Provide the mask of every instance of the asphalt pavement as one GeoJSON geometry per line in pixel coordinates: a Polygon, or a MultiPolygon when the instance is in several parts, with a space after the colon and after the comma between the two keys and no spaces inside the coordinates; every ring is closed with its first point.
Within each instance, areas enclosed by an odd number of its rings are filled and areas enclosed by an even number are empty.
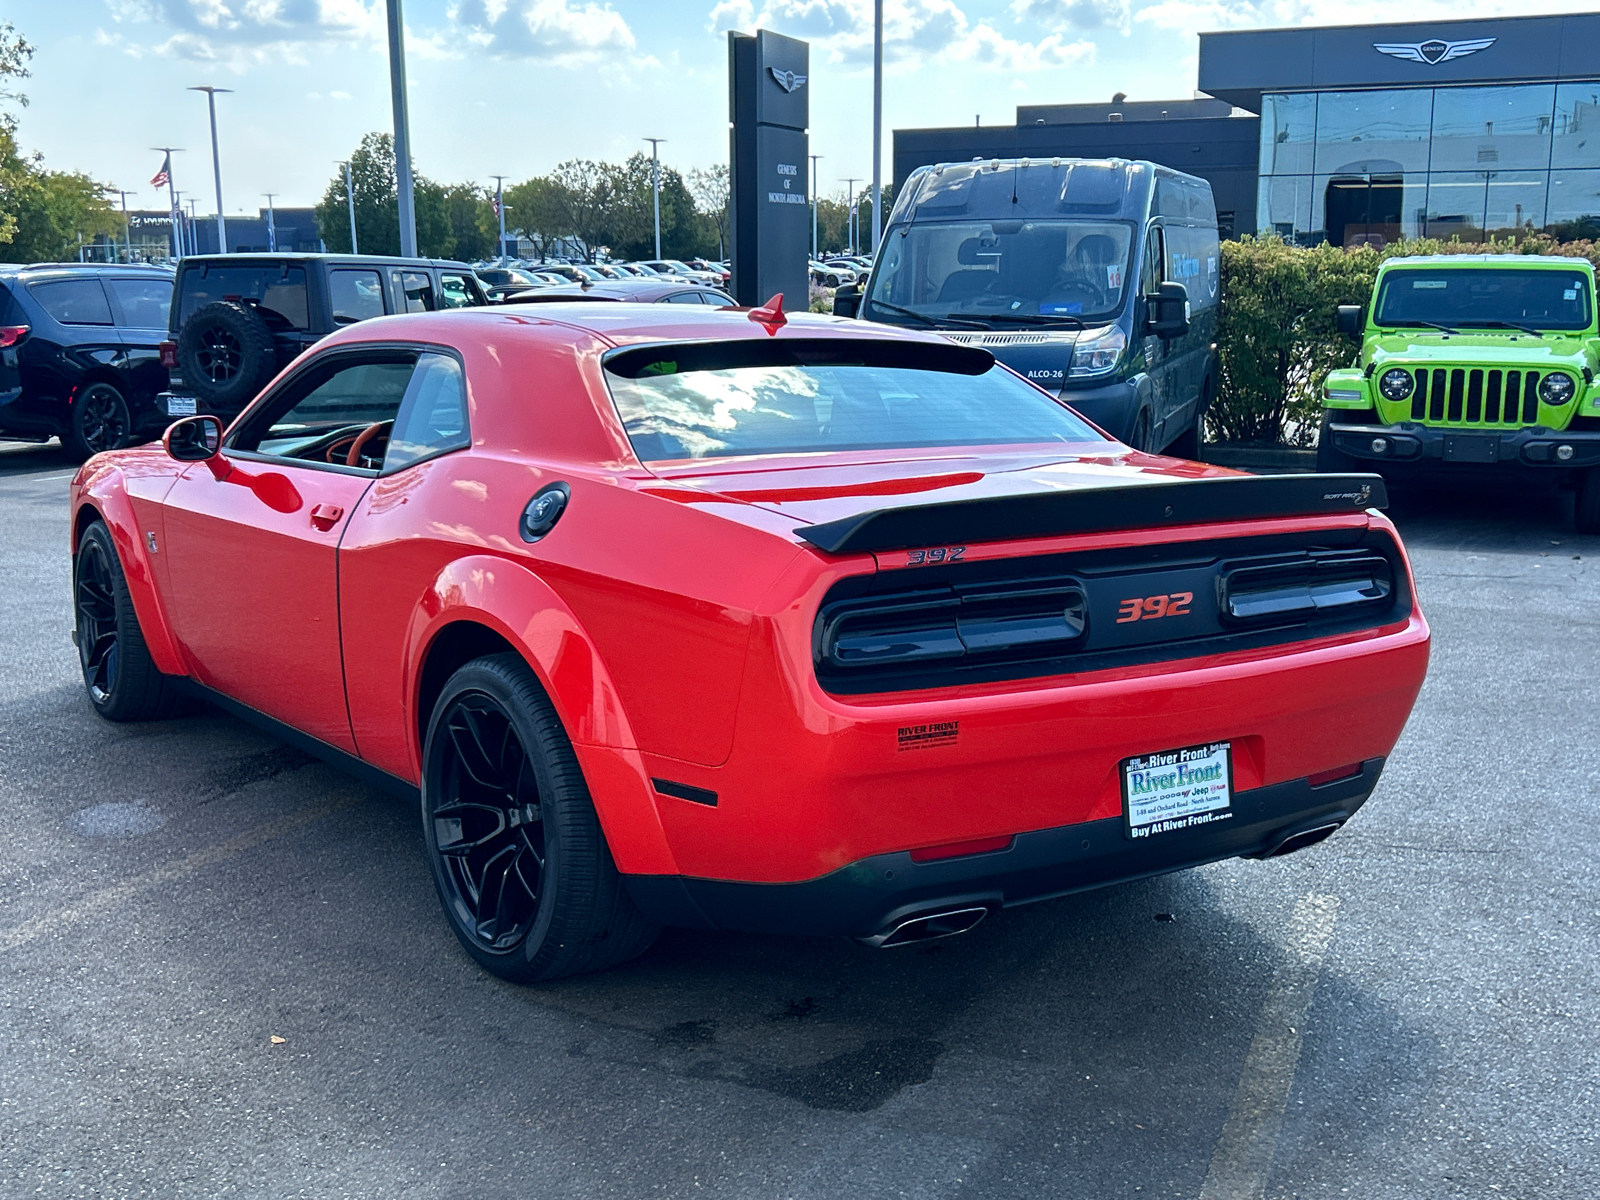
{"type": "Polygon", "coordinates": [[[1429,682],[1375,795],[1352,824],[1318,847],[1276,862],[1233,862],[1002,913],[961,938],[885,952],[847,942],[668,932],[644,958],[610,973],[524,989],[487,977],[459,949],[438,911],[414,810],[216,711],[142,727],[109,725],[88,709],[71,647],[66,492],[71,466],[50,448],[0,446],[0,1067],[0,1197],[448,1197],[1049,1198],[1225,1200],[1472,1197],[1590,1200],[1600,1195],[1600,1017],[1597,825],[1600,539],[1572,534],[1570,497],[1470,487],[1399,509],[1435,638],[1429,682]]]}

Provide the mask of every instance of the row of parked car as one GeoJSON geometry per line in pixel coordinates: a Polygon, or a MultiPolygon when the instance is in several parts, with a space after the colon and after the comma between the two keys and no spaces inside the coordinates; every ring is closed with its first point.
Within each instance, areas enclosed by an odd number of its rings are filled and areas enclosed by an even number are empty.
{"type": "Polygon", "coordinates": [[[56,437],[75,459],[156,437],[176,417],[207,411],[226,417],[237,414],[277,372],[319,339],[345,325],[380,315],[505,303],[620,301],[732,305],[725,265],[692,260],[621,264],[470,265],[459,262],[367,256],[286,253],[192,256],[176,266],[60,263],[0,266],[0,438],[40,442],[56,437]]]}

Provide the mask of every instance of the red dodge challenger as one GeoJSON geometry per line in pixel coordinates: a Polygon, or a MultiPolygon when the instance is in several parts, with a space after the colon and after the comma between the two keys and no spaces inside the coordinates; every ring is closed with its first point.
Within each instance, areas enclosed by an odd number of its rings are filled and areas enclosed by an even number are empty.
{"type": "Polygon", "coordinates": [[[976,347],[888,327],[776,312],[614,304],[466,310],[372,319],[326,339],[284,371],[229,428],[205,414],[176,422],[161,445],[97,455],[72,483],[76,637],[90,701],[109,720],[162,718],[195,693],[418,801],[432,870],[450,926],[487,970],[523,982],[607,967],[642,952],[660,926],[851,936],[886,946],[962,931],[995,909],[1236,856],[1267,858],[1315,844],[1352,816],[1372,791],[1424,680],[1430,635],[1377,476],[1253,477],[1129,450],[976,347]]]}

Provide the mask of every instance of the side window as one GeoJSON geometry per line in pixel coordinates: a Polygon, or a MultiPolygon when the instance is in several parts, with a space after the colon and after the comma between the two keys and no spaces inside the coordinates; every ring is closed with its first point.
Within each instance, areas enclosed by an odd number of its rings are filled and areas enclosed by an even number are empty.
{"type": "Polygon", "coordinates": [[[389,435],[417,365],[416,353],[387,351],[357,360],[341,355],[306,371],[271,400],[231,442],[233,449],[316,463],[357,466],[375,470],[383,460],[389,435]]]}
{"type": "Polygon", "coordinates": [[[29,286],[29,291],[51,317],[62,324],[77,325],[100,325],[109,326],[113,324],[110,308],[98,278],[83,278],[35,283],[29,286]]]}
{"type": "Polygon", "coordinates": [[[344,325],[383,315],[384,307],[381,277],[377,271],[359,269],[339,268],[330,272],[330,295],[333,321],[335,325],[344,325]]]}
{"type": "Polygon", "coordinates": [[[1162,227],[1152,225],[1147,232],[1144,259],[1141,277],[1141,295],[1154,295],[1164,278],[1164,240],[1162,227]]]}
{"type": "Polygon", "coordinates": [[[425,272],[394,270],[391,275],[398,297],[403,297],[404,311],[409,312],[432,311],[437,309],[431,277],[425,272]]]}
{"type": "Polygon", "coordinates": [[[113,279],[106,280],[121,310],[121,326],[148,329],[165,329],[168,325],[173,286],[170,281],[155,279],[113,279]]]}
{"type": "Polygon", "coordinates": [[[482,305],[483,301],[479,298],[478,291],[467,278],[459,274],[444,273],[440,278],[440,307],[448,309],[482,305]]]}
{"type": "Polygon", "coordinates": [[[691,304],[698,305],[703,304],[700,294],[696,292],[680,292],[668,296],[664,300],[669,303],[691,304]]]}
{"type": "Polygon", "coordinates": [[[425,353],[420,356],[389,439],[382,469],[386,475],[411,464],[447,451],[464,448],[469,444],[464,378],[459,363],[447,354],[425,353]]]}

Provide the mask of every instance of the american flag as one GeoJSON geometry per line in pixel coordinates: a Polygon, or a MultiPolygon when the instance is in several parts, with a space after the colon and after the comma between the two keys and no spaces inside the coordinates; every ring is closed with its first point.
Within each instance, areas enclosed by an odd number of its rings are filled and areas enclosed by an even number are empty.
{"type": "Polygon", "coordinates": [[[500,196],[496,195],[490,201],[492,212],[497,218],[500,214],[501,206],[500,196]]]}
{"type": "Polygon", "coordinates": [[[151,185],[158,188],[167,185],[170,181],[170,152],[165,155],[162,165],[150,181],[151,185]]]}

